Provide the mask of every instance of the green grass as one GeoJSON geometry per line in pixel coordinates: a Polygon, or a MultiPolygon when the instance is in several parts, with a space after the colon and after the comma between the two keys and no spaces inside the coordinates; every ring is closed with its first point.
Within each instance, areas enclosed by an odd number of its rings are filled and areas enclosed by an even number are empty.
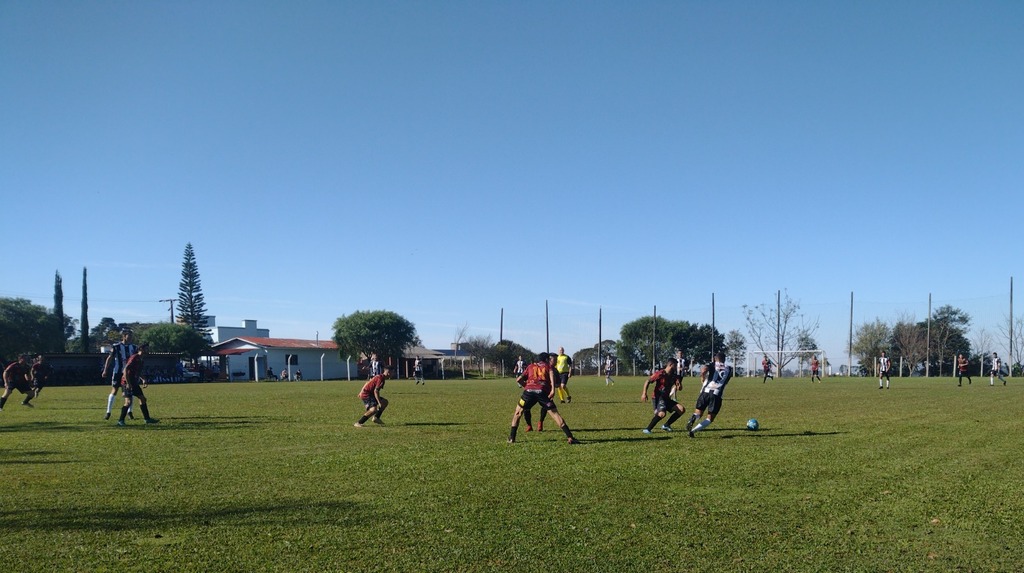
{"type": "MultiPolygon", "coordinates": [[[[601,377],[573,378],[573,403],[559,407],[583,444],[569,447],[558,428],[520,435],[517,445],[504,443],[518,390],[511,380],[389,382],[384,393],[391,401],[386,427],[352,428],[360,413],[359,382],[156,385],[147,390],[158,425],[118,428],[102,419],[106,388],[47,388],[35,409],[21,407],[16,394],[0,414],[0,478],[6,487],[0,511],[0,569],[7,571],[680,571],[1019,571],[1024,560],[1024,464],[1021,460],[1024,385],[989,387],[986,379],[959,389],[952,380],[894,379],[892,390],[879,391],[873,378],[831,379],[820,385],[789,379],[762,384],[759,378],[732,381],[720,419],[693,440],[683,432],[642,435],[651,407],[638,401],[643,379],[621,378],[608,388],[601,377]],[[750,416],[761,420],[761,432],[742,429],[750,416]]],[[[692,378],[684,383],[685,406],[690,408],[697,388],[692,378]]]]}

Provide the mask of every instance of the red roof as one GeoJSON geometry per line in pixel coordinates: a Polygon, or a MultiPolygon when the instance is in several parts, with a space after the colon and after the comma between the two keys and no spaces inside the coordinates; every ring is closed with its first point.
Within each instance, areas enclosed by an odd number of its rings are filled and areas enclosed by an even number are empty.
{"type": "Polygon", "coordinates": [[[255,346],[270,348],[297,349],[314,349],[335,350],[339,349],[333,340],[313,340],[259,337],[244,337],[236,337],[229,340],[218,343],[215,347],[225,345],[233,341],[242,341],[255,346]]]}

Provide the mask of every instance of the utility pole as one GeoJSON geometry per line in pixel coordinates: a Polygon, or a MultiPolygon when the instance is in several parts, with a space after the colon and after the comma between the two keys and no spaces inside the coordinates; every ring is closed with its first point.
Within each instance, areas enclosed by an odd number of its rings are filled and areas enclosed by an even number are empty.
{"type": "Polygon", "coordinates": [[[173,325],[174,321],[174,305],[175,299],[160,299],[159,302],[166,302],[170,303],[170,321],[173,325]]]}

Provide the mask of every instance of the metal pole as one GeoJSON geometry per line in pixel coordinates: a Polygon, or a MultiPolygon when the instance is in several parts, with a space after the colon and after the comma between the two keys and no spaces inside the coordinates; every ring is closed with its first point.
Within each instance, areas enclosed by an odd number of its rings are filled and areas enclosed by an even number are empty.
{"type": "Polygon", "coordinates": [[[657,349],[657,315],[656,304],[653,308],[652,337],[652,356],[651,371],[653,375],[655,368],[657,349]]]}
{"type": "Polygon", "coordinates": [[[848,375],[852,375],[852,352],[853,322],[854,294],[851,290],[850,303],[850,314],[849,327],[848,350],[848,375]]]}
{"type": "Polygon", "coordinates": [[[545,300],[545,321],[546,343],[546,352],[550,352],[550,346],[549,323],[549,319],[548,302],[549,301],[545,300]]]}
{"type": "Polygon", "coordinates": [[[932,296],[929,292],[928,301],[928,316],[926,334],[926,379],[930,374],[930,331],[932,314],[931,310],[932,304],[932,296]]]}

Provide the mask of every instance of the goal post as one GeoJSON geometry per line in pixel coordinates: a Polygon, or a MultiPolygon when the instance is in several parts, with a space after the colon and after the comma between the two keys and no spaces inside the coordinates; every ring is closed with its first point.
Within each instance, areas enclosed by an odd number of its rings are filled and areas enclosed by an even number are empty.
{"type": "Polygon", "coordinates": [[[819,361],[819,373],[824,376],[831,376],[831,368],[824,350],[820,349],[809,349],[807,350],[785,350],[781,351],[775,350],[766,351],[760,350],[747,350],[745,366],[749,376],[763,376],[762,360],[766,355],[772,363],[772,375],[777,378],[782,377],[796,377],[811,376],[811,361],[815,356],[819,361]]]}

